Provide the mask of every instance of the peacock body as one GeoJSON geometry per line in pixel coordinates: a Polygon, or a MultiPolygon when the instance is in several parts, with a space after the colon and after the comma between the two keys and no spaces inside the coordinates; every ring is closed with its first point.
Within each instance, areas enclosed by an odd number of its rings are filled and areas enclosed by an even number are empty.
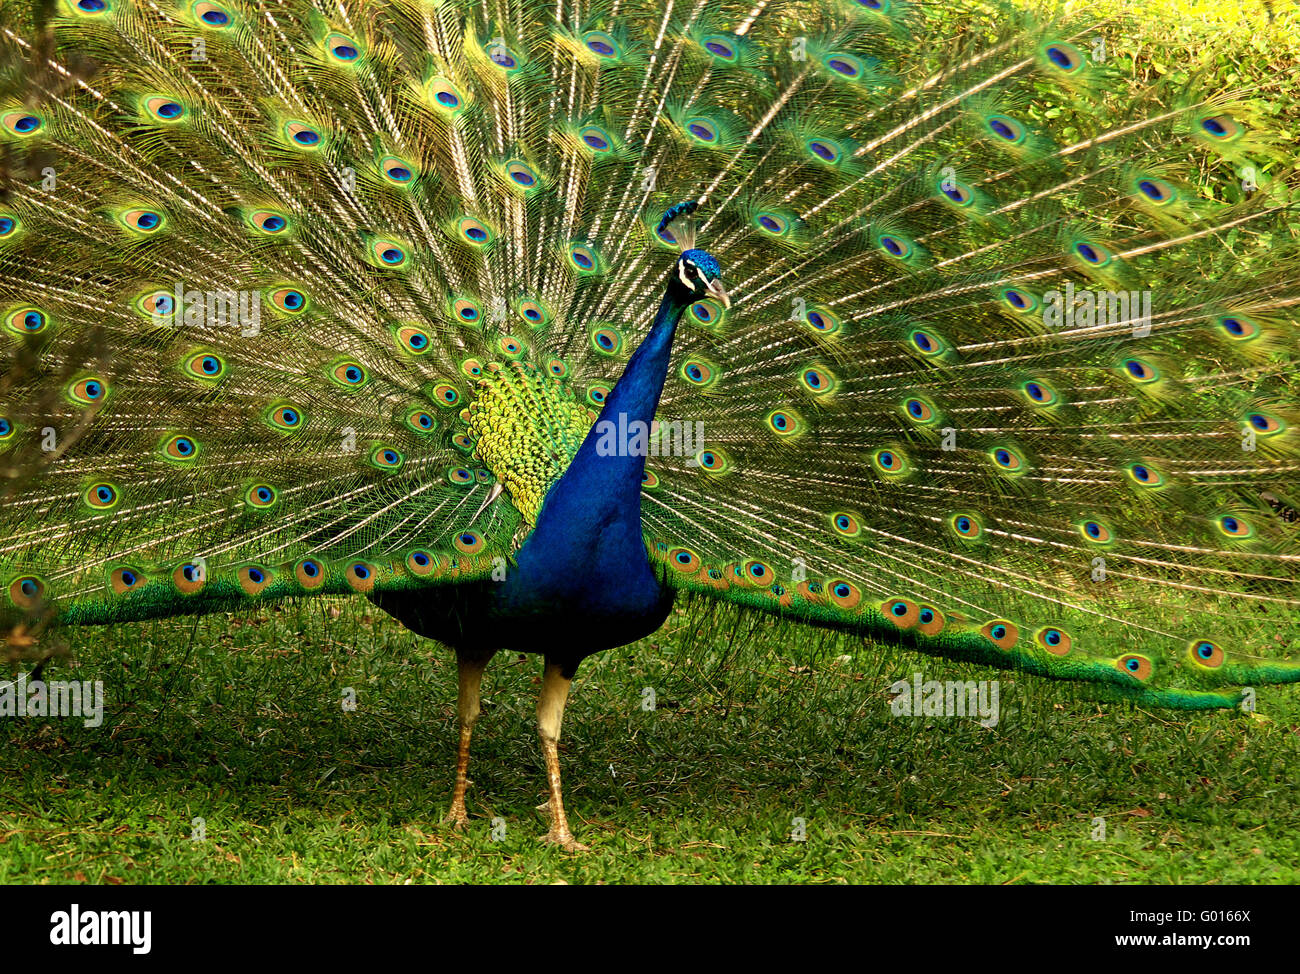
{"type": "Polygon", "coordinates": [[[465,770],[483,666],[502,647],[546,655],[539,719],[550,776],[552,840],[574,847],[561,804],[556,744],[568,684],[583,657],[654,632],[678,595],[721,600],[946,656],[1099,685],[1108,695],[1182,709],[1237,706],[1242,686],[1295,681],[1297,408],[1295,308],[1300,301],[1291,164],[1262,103],[1162,80],[1140,84],[1104,61],[1104,28],[975,5],[955,38],[935,10],[897,0],[694,2],[486,0],[159,2],[63,0],[4,6],[0,127],[10,181],[0,208],[0,449],[9,483],[0,501],[0,610],[13,632],[234,609],[286,597],[356,592],[459,653],[461,750],[451,817],[464,822],[465,770]]]}

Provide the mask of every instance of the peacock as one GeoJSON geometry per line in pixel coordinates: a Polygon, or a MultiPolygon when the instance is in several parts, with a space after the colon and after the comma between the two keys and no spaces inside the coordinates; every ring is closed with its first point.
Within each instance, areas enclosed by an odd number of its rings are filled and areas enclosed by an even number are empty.
{"type": "Polygon", "coordinates": [[[1297,633],[1300,253],[1294,172],[1277,106],[1256,93],[1207,90],[1193,66],[1149,77],[1113,51],[1122,25],[986,2],[868,0],[39,0],[0,10],[0,369],[0,613],[12,654],[33,654],[52,627],[248,609],[276,600],[353,593],[457,654],[459,744],[449,821],[465,825],[468,758],[485,666],[502,649],[544,657],[537,721],[548,780],[549,842],[579,850],[563,806],[558,745],[569,686],[582,659],[655,632],[679,601],[712,600],[947,658],[1094,685],[1099,697],[1185,710],[1240,707],[1263,684],[1300,681],[1297,633]]]}

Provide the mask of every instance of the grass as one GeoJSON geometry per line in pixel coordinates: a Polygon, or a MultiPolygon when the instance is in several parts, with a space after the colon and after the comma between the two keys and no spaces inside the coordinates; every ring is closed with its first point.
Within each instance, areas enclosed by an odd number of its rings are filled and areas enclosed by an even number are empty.
{"type": "Polygon", "coordinates": [[[7,798],[0,814],[0,881],[10,883],[804,882],[955,883],[1293,883],[1300,879],[1299,695],[1293,687],[1262,690],[1260,714],[1173,715],[1087,701],[1073,689],[754,620],[676,613],[656,637],[588,661],[578,675],[562,742],[567,801],[576,833],[594,850],[575,856],[538,844],[544,784],[532,710],[541,672],[538,658],[501,653],[489,670],[471,767],[471,829],[461,834],[439,823],[448,806],[455,747],[455,659],[359,603],[316,603],[273,610],[258,618],[225,616],[68,631],[76,665],[60,665],[48,678],[104,679],[107,711],[101,728],[85,728],[80,720],[8,719],[0,760],[7,798]],[[970,719],[892,717],[886,687],[916,670],[933,679],[1000,677],[1002,720],[991,730],[970,719]],[[806,841],[791,841],[794,818],[806,820],[806,841]],[[642,710],[644,687],[656,690],[656,710],[642,710]],[[194,818],[205,820],[206,841],[191,840],[194,818]],[[1091,838],[1097,815],[1107,822],[1104,842],[1091,838]],[[356,690],[356,711],[341,706],[346,687],[356,690]]]}

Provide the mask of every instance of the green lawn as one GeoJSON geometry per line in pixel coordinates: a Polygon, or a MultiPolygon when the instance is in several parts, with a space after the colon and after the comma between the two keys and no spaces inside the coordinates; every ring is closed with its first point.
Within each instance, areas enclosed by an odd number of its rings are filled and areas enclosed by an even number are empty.
{"type": "Polygon", "coordinates": [[[315,602],[248,618],[216,617],[65,631],[78,665],[57,665],[48,678],[104,679],[107,702],[103,727],[86,729],[77,718],[3,720],[0,881],[32,883],[375,882],[971,882],[1234,883],[1300,881],[1300,789],[1297,760],[1300,689],[1271,687],[1260,693],[1260,714],[1218,713],[1186,716],[1090,702],[1071,688],[746,618],[736,639],[732,617],[677,615],[652,639],[588,660],[578,675],[562,742],[570,820],[592,852],[574,856],[537,843],[544,786],[532,714],[541,662],[501,653],[490,668],[471,770],[471,828],[463,835],[439,824],[449,801],[455,745],[455,659],[357,602],[315,602]],[[904,718],[891,715],[887,684],[918,670],[935,679],[1000,677],[1002,720],[991,730],[968,718],[904,718]],[[794,818],[806,819],[806,841],[791,841],[794,818]],[[206,841],[191,841],[193,818],[205,819],[206,841]],[[1106,841],[1092,840],[1094,816],[1105,817],[1106,841]],[[655,689],[657,709],[642,710],[644,687],[655,689]],[[356,711],[341,706],[346,687],[356,689],[356,711]],[[493,839],[493,817],[504,821],[504,838],[493,839]]]}

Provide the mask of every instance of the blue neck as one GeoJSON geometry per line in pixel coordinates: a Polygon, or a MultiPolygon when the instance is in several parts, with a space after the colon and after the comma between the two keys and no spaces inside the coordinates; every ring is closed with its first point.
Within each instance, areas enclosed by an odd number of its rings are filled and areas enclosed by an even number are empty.
{"type": "Polygon", "coordinates": [[[654,417],[667,373],[676,327],[691,298],[679,300],[670,284],[647,337],[637,349],[566,472],[548,493],[532,533],[516,555],[516,567],[507,573],[505,599],[519,608],[548,600],[558,604],[580,604],[594,612],[626,612],[662,595],[645,552],[641,523],[641,487],[646,460],[642,450],[633,456],[623,441],[613,455],[601,455],[598,445],[606,421],[619,430],[639,421],[649,426],[654,417]]]}
{"type": "Polygon", "coordinates": [[[558,528],[569,539],[595,531],[612,518],[635,517],[639,532],[641,487],[645,465],[644,452],[632,456],[627,449],[619,449],[615,455],[602,456],[596,447],[607,422],[622,430],[638,420],[648,426],[653,420],[666,377],[676,327],[689,302],[678,303],[670,290],[663,298],[649,333],[631,357],[621,378],[612,390],[594,426],[590,430],[566,472],[551,490],[541,510],[535,532],[544,535],[558,528]]]}

